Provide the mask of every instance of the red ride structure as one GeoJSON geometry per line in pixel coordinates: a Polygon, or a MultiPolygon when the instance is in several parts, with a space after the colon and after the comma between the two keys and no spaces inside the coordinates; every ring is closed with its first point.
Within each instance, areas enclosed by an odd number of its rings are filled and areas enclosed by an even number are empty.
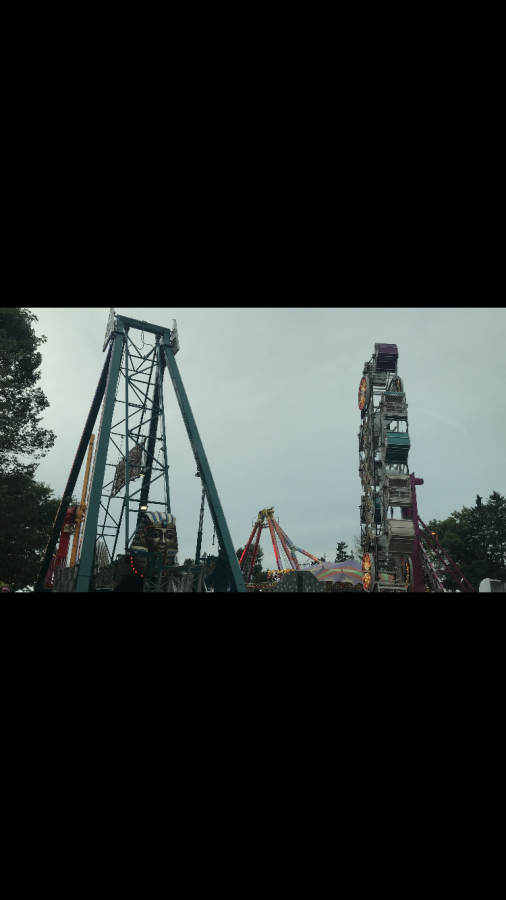
{"type": "Polygon", "coordinates": [[[281,527],[274,517],[274,506],[259,511],[258,516],[240,559],[239,564],[244,576],[246,584],[250,583],[254,566],[256,561],[262,528],[269,528],[278,570],[295,569],[300,569],[300,565],[295,555],[296,552],[300,552],[316,563],[321,561],[318,558],[294,544],[281,527]]]}
{"type": "Polygon", "coordinates": [[[69,507],[66,513],[60,536],[58,551],[53,556],[49,566],[44,585],[45,589],[52,589],[54,584],[54,579],[55,569],[60,568],[65,568],[67,564],[67,557],[70,538],[74,531],[74,522],[76,514],[76,507],[69,507]]]}

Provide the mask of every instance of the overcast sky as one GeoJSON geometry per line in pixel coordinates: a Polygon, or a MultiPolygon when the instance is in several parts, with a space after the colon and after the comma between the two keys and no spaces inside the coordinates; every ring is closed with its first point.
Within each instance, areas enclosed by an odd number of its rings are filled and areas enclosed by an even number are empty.
{"type": "MultiPolygon", "coordinates": [[[[506,374],[506,311],[494,309],[213,309],[122,307],[115,312],[171,328],[176,318],[181,348],[176,358],[229,527],[234,547],[244,546],[259,510],[273,505],[280,524],[296,544],[318,556],[334,559],[336,544],[359,534],[360,480],[358,474],[358,389],[364,363],[372,356],[375,342],[396,343],[399,350],[398,372],[403,379],[409,408],[410,470],[426,481],[417,494],[421,519],[443,518],[495,490],[505,494],[506,412],[501,386],[506,374]]],[[[31,308],[39,320],[34,330],[49,339],[42,347],[41,386],[50,404],[42,424],[57,433],[54,447],[40,464],[35,477],[49,484],[59,496],[63,493],[104,362],[102,347],[110,309],[65,308],[31,308]]],[[[201,495],[194,460],[169,377],[164,383],[171,504],[177,523],[180,562],[195,553],[201,495]]],[[[211,518],[206,505],[202,551],[213,552],[211,518]]],[[[275,567],[274,552],[265,530],[261,538],[267,567],[275,567]]],[[[75,494],[80,498],[84,467],[75,494]]]]}

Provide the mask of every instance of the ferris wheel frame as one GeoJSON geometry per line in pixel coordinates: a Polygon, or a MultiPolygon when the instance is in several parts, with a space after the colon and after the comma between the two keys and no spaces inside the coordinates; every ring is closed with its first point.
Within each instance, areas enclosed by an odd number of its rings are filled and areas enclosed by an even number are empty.
{"type": "Polygon", "coordinates": [[[410,446],[408,410],[403,382],[397,371],[398,353],[396,344],[376,344],[373,356],[364,366],[358,393],[358,404],[362,420],[359,433],[359,473],[364,491],[360,507],[360,523],[363,558],[368,584],[366,591],[404,591],[413,589],[413,567],[411,556],[414,540],[414,527],[409,515],[411,501],[410,478],[408,458],[410,446]],[[401,519],[395,519],[393,513],[394,507],[401,507],[401,519]]]}

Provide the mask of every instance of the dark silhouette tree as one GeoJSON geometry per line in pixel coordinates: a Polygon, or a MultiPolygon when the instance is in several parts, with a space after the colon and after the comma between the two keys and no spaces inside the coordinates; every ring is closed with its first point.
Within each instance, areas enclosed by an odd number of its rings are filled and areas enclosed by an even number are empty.
{"type": "MultiPolygon", "coordinates": [[[[39,569],[62,498],[55,496],[49,485],[37,482],[28,472],[14,471],[6,478],[0,473],[0,579],[12,585],[11,590],[16,591],[32,587],[37,577],[39,569]]],[[[68,506],[78,506],[78,500],[74,497],[68,506]]]]}
{"type": "Polygon", "coordinates": [[[60,502],[54,495],[49,485],[35,481],[34,476],[38,463],[54,444],[55,436],[53,432],[40,426],[43,411],[49,404],[42,390],[35,386],[40,377],[41,354],[37,348],[48,339],[44,336],[37,337],[31,324],[38,319],[26,308],[1,308],[0,313],[0,579],[12,585],[13,590],[23,589],[34,583],[60,502]]]}
{"type": "Polygon", "coordinates": [[[40,426],[43,410],[50,405],[41,388],[35,387],[42,374],[38,371],[43,357],[37,348],[48,339],[44,336],[36,337],[32,324],[38,318],[25,308],[2,308],[0,312],[0,470],[4,473],[21,470],[28,471],[33,475],[37,466],[37,462],[23,463],[19,457],[26,456],[35,461],[42,459],[54,444],[55,436],[53,432],[40,426]]]}
{"type": "Polygon", "coordinates": [[[336,549],[336,553],[335,562],[342,562],[346,561],[351,558],[346,542],[339,542],[336,549]]]}

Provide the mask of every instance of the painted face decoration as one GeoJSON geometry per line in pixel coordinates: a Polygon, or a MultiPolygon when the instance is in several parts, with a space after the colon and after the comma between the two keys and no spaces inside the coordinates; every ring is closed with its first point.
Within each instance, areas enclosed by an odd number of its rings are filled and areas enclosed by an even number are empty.
{"type": "Polygon", "coordinates": [[[161,525],[149,523],[140,534],[141,541],[149,552],[161,552],[162,556],[162,564],[174,562],[173,561],[178,549],[176,525],[161,525]]]}
{"type": "Polygon", "coordinates": [[[160,553],[162,565],[173,565],[178,548],[177,534],[175,517],[169,513],[147,512],[140,524],[130,550],[132,556],[138,557],[139,568],[143,566],[143,556],[145,551],[160,553]]]}

